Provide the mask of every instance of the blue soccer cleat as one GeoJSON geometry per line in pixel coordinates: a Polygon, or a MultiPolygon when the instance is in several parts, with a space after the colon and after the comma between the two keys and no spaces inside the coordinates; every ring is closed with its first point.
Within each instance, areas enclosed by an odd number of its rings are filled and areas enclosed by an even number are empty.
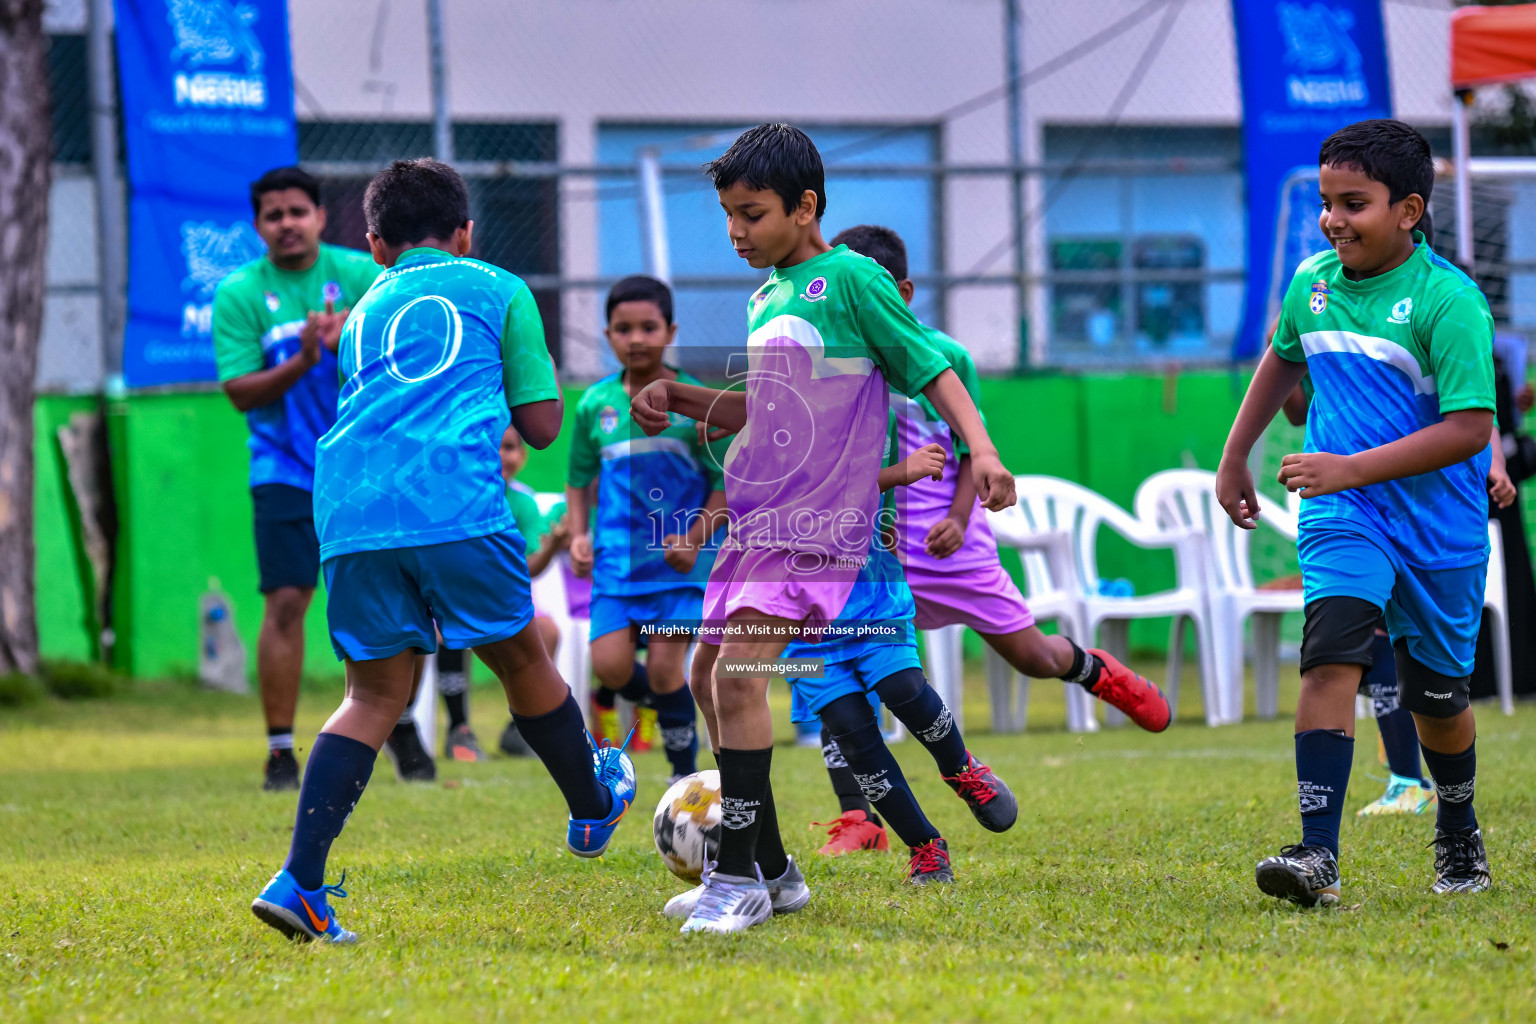
{"type": "Polygon", "coordinates": [[[357,941],[357,935],[340,927],[327,901],[330,896],[345,898],[347,894],[340,884],[326,885],[312,891],[302,889],[291,874],[285,869],[276,873],[252,904],[252,912],[260,919],[292,939],[303,941],[321,940],[337,944],[349,944],[357,941]]]}
{"type": "MultiPolygon", "coordinates": [[[[598,782],[611,793],[612,801],[609,813],[604,819],[582,819],[570,818],[568,826],[567,847],[575,855],[586,858],[600,857],[605,851],[618,824],[633,802],[636,791],[635,771],[631,760],[625,752],[629,742],[627,737],[624,747],[614,748],[605,740],[593,752],[594,771],[598,782]]],[[[630,738],[635,734],[632,728],[630,738]]]]}

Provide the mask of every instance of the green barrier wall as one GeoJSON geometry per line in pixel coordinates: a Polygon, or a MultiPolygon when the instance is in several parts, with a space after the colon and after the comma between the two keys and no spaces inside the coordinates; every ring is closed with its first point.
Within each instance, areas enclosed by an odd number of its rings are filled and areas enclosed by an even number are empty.
{"type": "MultiPolygon", "coordinates": [[[[137,676],[194,672],[198,645],[198,599],[213,577],[234,601],[236,621],[253,660],[261,610],[251,528],[245,422],[219,392],[136,395],[112,405],[110,413],[121,522],[116,597],[119,666],[137,676]]],[[[1078,481],[1127,506],[1139,482],[1154,471],[1182,465],[1213,469],[1241,395],[1244,377],[1220,371],[1173,376],[1053,375],[983,380],[983,406],[1005,462],[1014,472],[1056,475],[1078,481]]],[[[45,656],[84,657],[89,650],[83,599],[52,429],[76,408],[90,407],[92,400],[46,396],[37,402],[38,448],[37,507],[38,603],[45,656]]],[[[1139,551],[1108,537],[1099,550],[1101,573],[1131,578],[1140,593],[1162,588],[1174,581],[1171,555],[1139,551]]],[[[564,486],[565,433],[547,452],[533,452],[522,478],[535,489],[554,490],[564,486]]],[[[325,636],[322,591],[308,620],[306,670],[317,676],[340,671],[325,636]]],[[[1151,623],[1133,629],[1133,644],[1157,651],[1166,644],[1167,624],[1151,623]]],[[[580,392],[567,390],[567,427],[580,392]]]]}

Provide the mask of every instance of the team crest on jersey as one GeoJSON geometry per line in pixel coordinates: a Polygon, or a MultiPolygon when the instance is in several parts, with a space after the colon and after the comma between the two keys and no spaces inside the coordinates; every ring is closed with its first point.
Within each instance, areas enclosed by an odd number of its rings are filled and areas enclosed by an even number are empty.
{"type": "Polygon", "coordinates": [[[825,277],[819,276],[809,282],[800,296],[804,300],[813,302],[820,301],[826,297],[827,281],[825,277]]]}
{"type": "Polygon", "coordinates": [[[617,429],[618,423],[618,415],[617,411],[613,406],[609,405],[604,407],[601,411],[599,417],[599,425],[602,432],[606,434],[611,434],[617,429]]]}
{"type": "Polygon", "coordinates": [[[325,283],[322,289],[322,297],[325,302],[335,303],[339,303],[342,295],[342,291],[338,282],[333,280],[325,283]]]}
{"type": "Polygon", "coordinates": [[[280,299],[278,295],[271,291],[267,291],[263,294],[266,306],[270,312],[275,314],[278,310],[280,306],[280,299]]]}
{"type": "Polygon", "coordinates": [[[1330,292],[1326,282],[1319,280],[1312,285],[1309,307],[1314,314],[1320,315],[1327,309],[1330,292]]]}
{"type": "Polygon", "coordinates": [[[1409,324],[1412,312],[1413,303],[1411,298],[1404,298],[1394,305],[1388,318],[1388,322],[1394,324],[1409,324]]]}

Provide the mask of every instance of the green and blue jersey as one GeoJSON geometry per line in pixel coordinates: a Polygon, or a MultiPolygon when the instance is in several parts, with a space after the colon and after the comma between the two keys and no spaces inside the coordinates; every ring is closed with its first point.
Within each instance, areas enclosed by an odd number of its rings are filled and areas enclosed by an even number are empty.
{"type": "Polygon", "coordinates": [[[537,306],[526,282],[502,269],[435,249],[417,247],[402,254],[394,267],[385,272],[349,316],[339,346],[341,386],[336,424],[318,441],[315,471],[315,516],[323,560],[350,552],[433,545],[514,529],[498,449],[513,407],[560,397],[537,306]]]}
{"type": "MultiPolygon", "coordinates": [[[[1492,348],[1493,324],[1486,300],[1474,282],[1432,250],[1415,231],[1416,249],[1404,264],[1384,274],[1358,281],[1347,278],[1336,253],[1329,249],[1302,262],[1287,290],[1273,344],[1278,357],[1307,364],[1314,392],[1308,415],[1305,451],[1350,455],[1388,444],[1438,422],[1453,411],[1494,408],[1492,348]]],[[[1303,531],[1342,523],[1393,543],[1408,565],[1430,569],[1475,565],[1487,556],[1487,477],[1492,453],[1486,448],[1475,457],[1432,472],[1304,500],[1299,522],[1303,531]]]]}
{"type": "MultiPolygon", "coordinates": [[[[583,395],[577,408],[569,458],[568,484],[577,489],[599,480],[592,525],[594,553],[593,592],[613,596],[649,593],[681,586],[705,586],[716,550],[714,543],[700,553],[692,572],[681,575],[665,563],[662,539],[670,534],[684,534],[713,491],[723,489],[720,461],[712,447],[699,441],[694,421],[673,413],[669,427],[655,437],[647,437],[630,416],[630,396],[624,388],[621,371],[596,382],[583,395]]],[[[678,370],[678,381],[698,385],[697,378],[678,370]]]]}

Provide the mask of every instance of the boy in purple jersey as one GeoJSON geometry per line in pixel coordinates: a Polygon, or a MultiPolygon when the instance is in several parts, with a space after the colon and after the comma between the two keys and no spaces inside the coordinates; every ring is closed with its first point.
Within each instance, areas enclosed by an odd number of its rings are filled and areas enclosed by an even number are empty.
{"type": "Polygon", "coordinates": [[[662,432],[674,413],[738,432],[725,459],[725,487],[731,527],[710,576],[692,678],[719,754],[723,827],[718,861],[683,931],[736,932],[767,920],[772,912],[767,884],[791,868],[779,837],[770,783],[772,720],[766,699],[769,674],[757,667],[806,631],[813,638],[840,613],[869,550],[888,413],[887,387],[927,396],[970,446],[975,487],[985,506],[998,510],[1013,503],[1013,476],[1003,466],[968,393],[901,300],[889,275],[872,261],[825,242],[818,226],[826,205],[823,163],[811,139],[788,124],[765,124],[746,131],[707,169],[718,192],[733,247],[752,267],[775,269],[748,303],[750,327],[743,391],[724,391],[660,380],[634,396],[631,414],[648,435],[662,432]]]}

